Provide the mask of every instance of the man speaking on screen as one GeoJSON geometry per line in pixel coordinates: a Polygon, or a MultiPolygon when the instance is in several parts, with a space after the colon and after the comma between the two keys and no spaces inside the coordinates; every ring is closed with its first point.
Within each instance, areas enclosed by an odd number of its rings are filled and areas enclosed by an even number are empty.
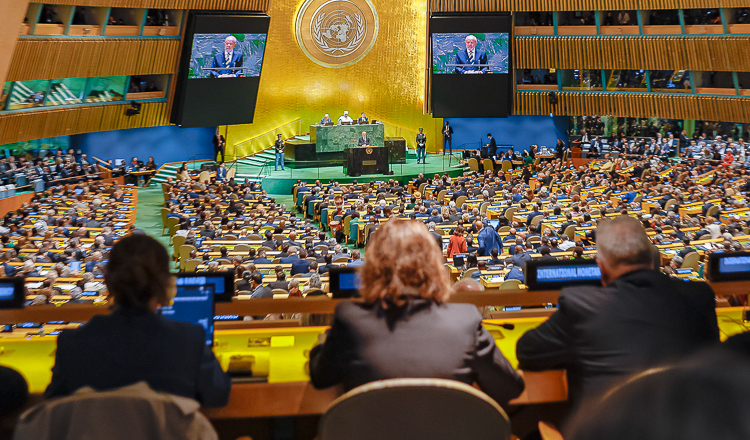
{"type": "Polygon", "coordinates": [[[478,42],[477,38],[473,35],[468,35],[465,39],[466,50],[462,50],[457,53],[456,68],[456,73],[467,74],[482,74],[487,72],[488,68],[487,56],[486,52],[476,47],[478,42]]]}
{"type": "MultiPolygon", "coordinates": [[[[227,68],[242,67],[243,63],[243,54],[239,51],[234,50],[238,40],[233,36],[229,35],[224,42],[224,51],[214,55],[212,67],[215,68],[227,68]]],[[[211,75],[216,78],[238,77],[243,76],[243,70],[226,69],[228,70],[212,70],[211,75]]]]}

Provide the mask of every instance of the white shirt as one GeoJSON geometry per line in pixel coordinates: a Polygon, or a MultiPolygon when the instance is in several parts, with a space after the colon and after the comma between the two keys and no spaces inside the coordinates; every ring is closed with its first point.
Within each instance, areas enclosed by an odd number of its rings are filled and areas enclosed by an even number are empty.
{"type": "Polygon", "coordinates": [[[347,122],[351,123],[354,120],[348,115],[343,115],[338,118],[338,123],[347,122]]]}

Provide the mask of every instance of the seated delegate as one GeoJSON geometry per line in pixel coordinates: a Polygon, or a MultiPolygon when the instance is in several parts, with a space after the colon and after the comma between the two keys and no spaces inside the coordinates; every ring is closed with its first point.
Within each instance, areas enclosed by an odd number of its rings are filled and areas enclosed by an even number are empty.
{"type": "Polygon", "coordinates": [[[367,260],[361,268],[362,286],[360,290],[365,303],[343,302],[336,307],[334,321],[324,344],[316,346],[310,353],[310,374],[313,385],[318,388],[328,387],[342,382],[347,390],[369,382],[386,379],[410,377],[451,379],[471,384],[476,382],[480,388],[498,402],[504,404],[519,395],[524,389],[524,381],[503,356],[490,334],[481,324],[482,318],[475,306],[467,304],[445,304],[450,292],[448,276],[442,265],[443,257],[433,238],[423,224],[413,221],[390,221],[382,224],[366,249],[367,260]]]}
{"type": "Polygon", "coordinates": [[[168,304],[175,288],[173,279],[169,272],[170,259],[165,248],[157,240],[142,234],[135,234],[122,239],[111,250],[104,281],[114,299],[115,310],[108,315],[98,315],[79,328],[64,331],[58,336],[55,362],[51,382],[45,392],[47,398],[70,395],[81,387],[88,386],[100,391],[113,389],[145,381],[155,390],[195,399],[205,406],[225,406],[228,400],[231,384],[229,377],[223,372],[210,347],[205,345],[205,333],[200,326],[167,320],[156,314],[157,306],[168,304]]]}

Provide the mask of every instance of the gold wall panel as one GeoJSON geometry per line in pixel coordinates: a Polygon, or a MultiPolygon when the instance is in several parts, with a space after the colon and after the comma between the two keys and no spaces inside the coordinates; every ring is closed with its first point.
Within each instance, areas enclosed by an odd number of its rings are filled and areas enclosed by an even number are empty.
{"type": "Polygon", "coordinates": [[[18,38],[7,81],[86,77],[158,74],[170,74],[176,71],[179,55],[180,41],[176,39],[126,39],[110,38],[62,39],[36,39],[18,38]]]}
{"type": "Polygon", "coordinates": [[[141,114],[129,117],[125,116],[125,110],[130,107],[128,103],[74,107],[59,109],[47,109],[35,111],[0,114],[0,144],[25,141],[35,139],[100,131],[166,125],[170,122],[167,102],[146,102],[142,104],[141,114]]]}
{"type": "Polygon", "coordinates": [[[271,4],[268,13],[272,18],[270,25],[254,120],[253,124],[229,126],[227,137],[227,153],[242,156],[259,146],[269,146],[274,141],[273,130],[300,117],[302,130],[307,131],[310,124],[318,122],[326,112],[335,120],[347,109],[355,119],[363,110],[370,118],[385,121],[386,136],[403,136],[412,149],[418,128],[423,127],[428,137],[428,151],[435,151],[440,143],[438,138],[442,121],[423,114],[425,78],[424,64],[426,49],[426,0],[379,0],[373,2],[380,21],[378,37],[371,51],[359,62],[351,66],[334,69],[320,66],[311,61],[296,44],[295,31],[295,15],[303,1],[297,0],[292,2],[276,1],[271,4]]]}
{"type": "Polygon", "coordinates": [[[686,37],[537,37],[515,36],[514,41],[514,68],[606,69],[690,70],[707,71],[734,71],[745,72],[750,71],[750,37],[744,36],[686,37]]]}
{"type": "Polygon", "coordinates": [[[728,8],[747,7],[747,0],[429,0],[431,12],[485,12],[508,11],[582,11],[605,10],[632,10],[673,9],[728,8]]]}
{"type": "Polygon", "coordinates": [[[0,15],[3,19],[5,24],[0,27],[0,84],[3,84],[6,80],[12,57],[16,43],[17,36],[19,29],[15,26],[8,25],[8,23],[21,23],[26,13],[28,5],[28,0],[14,0],[10,1],[0,1],[0,15]]]}
{"type": "Polygon", "coordinates": [[[187,9],[220,10],[266,11],[268,7],[268,0],[48,0],[43,3],[67,5],[88,6],[109,7],[132,8],[187,9]]]}
{"type": "Polygon", "coordinates": [[[743,123],[750,123],[750,101],[746,98],[706,96],[633,93],[634,94],[557,92],[558,105],[549,105],[548,91],[521,91],[516,93],[514,105],[516,114],[573,116],[588,115],[627,117],[659,117],[671,119],[683,119],[717,121],[743,123]]]}

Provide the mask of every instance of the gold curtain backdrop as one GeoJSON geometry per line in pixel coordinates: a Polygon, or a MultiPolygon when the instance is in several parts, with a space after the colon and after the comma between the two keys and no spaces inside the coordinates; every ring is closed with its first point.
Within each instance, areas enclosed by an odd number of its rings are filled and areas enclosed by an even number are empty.
{"type": "Polygon", "coordinates": [[[414,139],[419,128],[423,127],[428,137],[428,151],[436,151],[440,144],[438,138],[442,121],[423,114],[425,78],[424,64],[426,47],[426,0],[373,0],[379,19],[379,34],[372,49],[359,63],[343,68],[328,68],[317,65],[304,54],[297,44],[295,34],[295,19],[303,1],[291,2],[276,1],[269,5],[270,25],[254,120],[253,124],[222,127],[222,132],[227,131],[227,155],[242,156],[272,145],[277,130],[285,136],[294,135],[297,125],[306,132],[309,125],[319,121],[328,112],[334,121],[347,109],[355,120],[363,110],[369,118],[385,122],[386,136],[403,136],[409,147],[414,148],[414,139]],[[299,118],[301,124],[288,124],[299,118]]]}

